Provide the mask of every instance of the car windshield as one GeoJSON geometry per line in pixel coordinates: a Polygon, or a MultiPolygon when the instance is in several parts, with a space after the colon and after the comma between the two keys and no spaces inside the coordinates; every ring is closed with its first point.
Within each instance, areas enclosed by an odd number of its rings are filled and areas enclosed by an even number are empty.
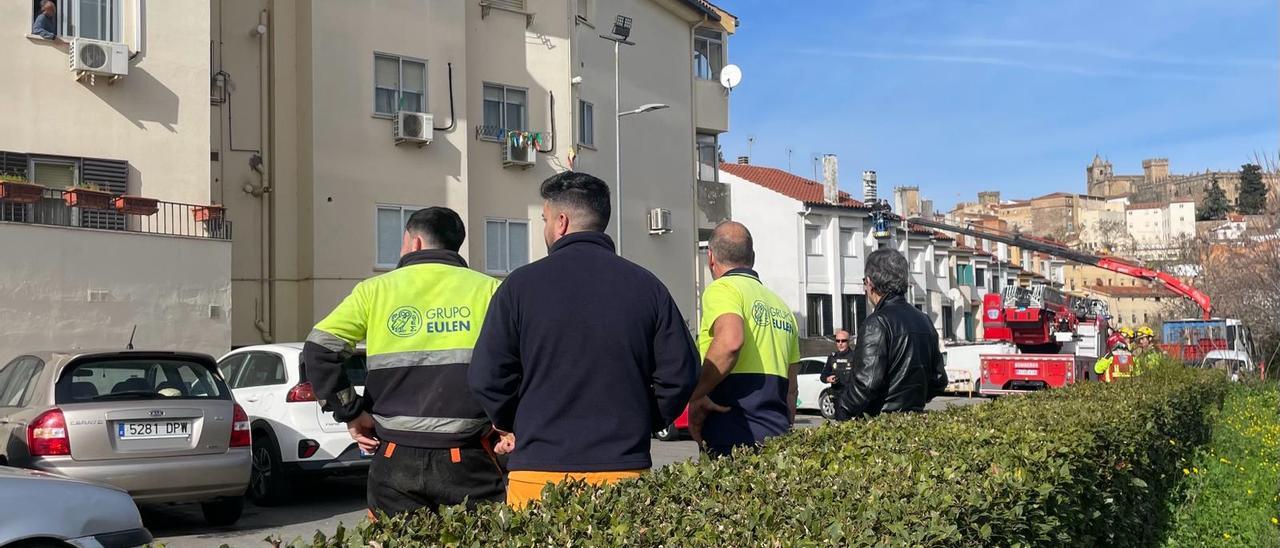
{"type": "Polygon", "coordinates": [[[159,399],[228,399],[227,390],[204,365],[198,362],[175,359],[116,359],[80,362],[62,375],[55,389],[55,399],[57,403],[77,403],[95,401],[159,399]]]}

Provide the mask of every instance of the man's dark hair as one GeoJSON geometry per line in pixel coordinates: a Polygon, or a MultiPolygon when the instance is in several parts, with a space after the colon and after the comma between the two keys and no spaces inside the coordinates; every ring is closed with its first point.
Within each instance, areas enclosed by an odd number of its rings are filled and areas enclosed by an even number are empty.
{"type": "Polygon", "coordinates": [[[449,250],[455,252],[459,251],[465,239],[465,226],[459,215],[451,209],[444,207],[430,207],[416,211],[411,215],[405,226],[405,231],[421,237],[425,240],[429,247],[449,250]]]}
{"type": "Polygon", "coordinates": [[[543,199],[555,205],[573,210],[578,213],[579,228],[584,230],[603,231],[608,225],[611,215],[610,190],[605,182],[589,174],[569,171],[551,176],[542,183],[540,193],[543,199]]]}
{"type": "Polygon", "coordinates": [[[717,262],[733,267],[753,268],[755,257],[752,237],[748,229],[740,223],[726,220],[715,227],[708,245],[717,262]]]}
{"type": "Polygon", "coordinates": [[[897,250],[885,248],[874,251],[867,258],[865,269],[865,275],[872,283],[875,290],[883,296],[902,295],[907,292],[908,282],[908,263],[905,257],[897,250]]]}

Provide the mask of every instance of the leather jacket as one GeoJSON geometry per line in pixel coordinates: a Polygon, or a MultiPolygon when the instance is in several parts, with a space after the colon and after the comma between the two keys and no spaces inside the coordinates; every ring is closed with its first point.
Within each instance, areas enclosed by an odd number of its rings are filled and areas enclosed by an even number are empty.
{"type": "Polygon", "coordinates": [[[948,381],[936,331],[928,316],[910,305],[902,295],[886,296],[860,326],[853,362],[853,369],[837,399],[836,416],[840,421],[863,416],[873,416],[886,412],[923,411],[926,403],[945,389],[948,381]]]}

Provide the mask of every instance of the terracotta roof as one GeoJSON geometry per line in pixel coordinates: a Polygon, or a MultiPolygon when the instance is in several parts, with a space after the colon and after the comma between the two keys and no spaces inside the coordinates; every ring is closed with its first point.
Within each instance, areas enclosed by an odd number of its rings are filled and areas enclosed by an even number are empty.
{"type": "Polygon", "coordinates": [[[1086,288],[1092,291],[1113,297],[1127,298],[1177,297],[1177,295],[1172,292],[1161,287],[1123,286],[1100,285],[1086,288]]]}
{"type": "Polygon", "coordinates": [[[823,184],[775,168],[753,165],[722,163],[720,169],[735,176],[764,187],[799,201],[818,205],[866,209],[870,209],[865,204],[852,198],[847,192],[839,191],[839,204],[829,204],[825,202],[823,184]]]}

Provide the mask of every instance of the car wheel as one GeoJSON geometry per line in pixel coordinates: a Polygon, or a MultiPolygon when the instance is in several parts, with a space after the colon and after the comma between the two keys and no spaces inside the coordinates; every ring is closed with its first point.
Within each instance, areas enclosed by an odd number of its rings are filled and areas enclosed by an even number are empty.
{"type": "Polygon", "coordinates": [[[831,389],[826,389],[820,394],[819,403],[821,415],[826,419],[831,420],[835,420],[835,391],[831,389]]]}
{"type": "Polygon", "coordinates": [[[668,425],[667,427],[655,433],[655,437],[661,441],[676,441],[679,437],[679,430],[673,425],[668,425]]]}
{"type": "Polygon", "coordinates": [[[201,510],[206,521],[209,525],[216,526],[228,526],[232,525],[238,521],[242,514],[244,506],[244,497],[231,497],[229,498],[223,498],[212,501],[201,503],[201,510]]]}
{"type": "Polygon", "coordinates": [[[267,506],[278,504],[283,501],[289,482],[283,467],[276,444],[271,437],[264,435],[259,436],[255,435],[252,446],[252,464],[250,482],[247,493],[250,499],[257,504],[267,506]]]}

